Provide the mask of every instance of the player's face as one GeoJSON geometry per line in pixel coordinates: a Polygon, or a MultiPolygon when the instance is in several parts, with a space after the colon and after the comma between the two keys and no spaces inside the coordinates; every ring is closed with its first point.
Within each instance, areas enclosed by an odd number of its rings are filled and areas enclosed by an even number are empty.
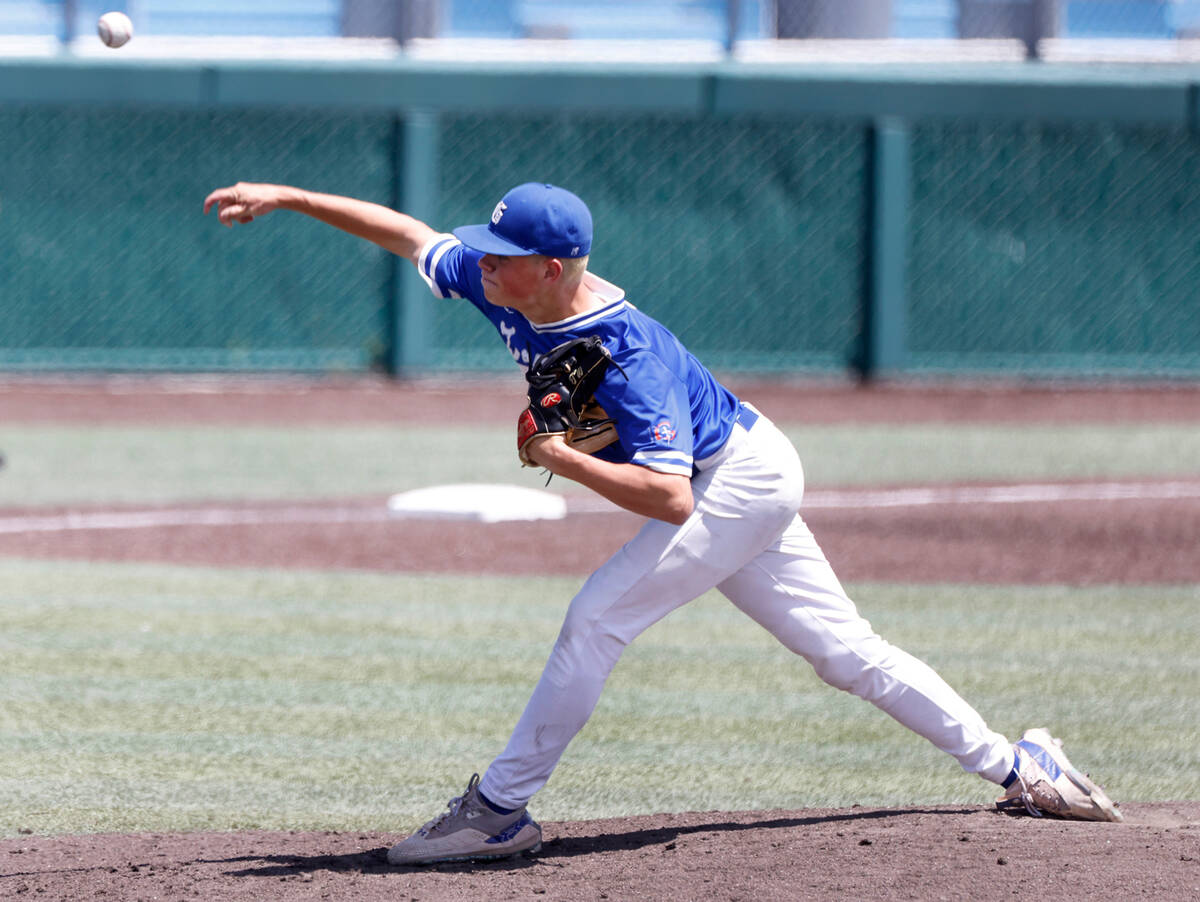
{"type": "Polygon", "coordinates": [[[540,287],[545,266],[544,258],[535,255],[525,256],[505,256],[486,254],[479,260],[485,297],[493,304],[521,309],[525,301],[533,298],[540,287]]]}

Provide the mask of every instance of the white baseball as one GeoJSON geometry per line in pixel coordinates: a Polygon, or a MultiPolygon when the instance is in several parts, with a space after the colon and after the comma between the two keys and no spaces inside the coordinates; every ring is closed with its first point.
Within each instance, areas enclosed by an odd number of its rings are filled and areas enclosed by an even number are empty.
{"type": "Polygon", "coordinates": [[[99,19],[97,25],[97,32],[102,42],[109,47],[114,48],[120,47],[127,43],[133,36],[133,25],[128,16],[122,12],[114,11],[103,14],[99,19]]]}

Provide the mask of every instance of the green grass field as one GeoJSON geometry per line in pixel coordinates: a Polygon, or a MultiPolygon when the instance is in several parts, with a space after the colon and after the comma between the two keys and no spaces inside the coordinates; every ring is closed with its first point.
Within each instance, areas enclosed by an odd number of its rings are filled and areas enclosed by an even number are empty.
{"type": "MultiPolygon", "coordinates": [[[[511,430],[366,426],[265,428],[224,426],[146,427],[5,424],[1,438],[9,465],[0,474],[0,506],[320,497],[397,492],[433,484],[466,481],[515,483],[541,488],[545,476],[517,464],[511,430]]],[[[809,486],[1107,478],[1200,475],[1200,428],[1189,424],[1033,426],[939,425],[889,426],[848,425],[793,427],[786,429],[801,452],[809,486]]],[[[566,481],[554,480],[550,490],[569,490],[566,481]]]]}
{"type": "MultiPolygon", "coordinates": [[[[496,579],[6,561],[0,567],[0,833],[271,828],[406,830],[430,816],[500,749],[541,668],[576,580],[496,579]]],[[[551,820],[666,811],[989,802],[993,789],[868,705],[817,682],[810,669],[714,594],[680,610],[646,633],[625,653],[595,714],[536,803],[537,815],[551,820]]],[[[936,667],[1004,733],[1045,723],[1069,739],[1069,751],[1121,801],[1200,799],[1200,665],[1194,651],[1200,628],[1200,588],[1097,589],[863,585],[850,588],[879,631],[936,667]]]]}
{"type": "MultiPolygon", "coordinates": [[[[251,570],[0,559],[0,833],[281,828],[408,830],[433,814],[500,750],[541,669],[577,581],[251,570]]],[[[594,716],[535,805],[537,816],[552,820],[667,811],[990,802],[993,789],[868,705],[820,684],[807,666],[714,594],[680,610],[636,641],[619,664],[594,716]]],[[[1068,751],[1121,801],[1200,799],[1200,586],[1093,588],[870,585],[849,587],[880,633],[935,666],[1003,733],[1046,724],[1068,739],[1068,751]]],[[[542,487],[543,475],[517,466],[510,432],[392,428],[83,427],[4,424],[0,507],[383,494],[440,482],[495,481],[542,487]]],[[[813,486],[992,480],[1200,476],[1200,428],[1154,424],[1133,427],[829,426],[791,429],[813,486]]],[[[559,479],[551,489],[578,491],[559,479]]]]}

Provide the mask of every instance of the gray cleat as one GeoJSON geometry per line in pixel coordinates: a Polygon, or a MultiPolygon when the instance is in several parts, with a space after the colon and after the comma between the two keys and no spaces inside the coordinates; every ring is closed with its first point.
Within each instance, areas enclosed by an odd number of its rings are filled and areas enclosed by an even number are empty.
{"type": "Polygon", "coordinates": [[[387,858],[391,865],[416,865],[447,861],[496,859],[539,850],[541,846],[541,829],[523,807],[509,814],[498,814],[480,798],[478,791],[479,776],[475,774],[471,777],[464,795],[449,800],[446,812],[428,822],[412,835],[389,850],[387,858]]]}

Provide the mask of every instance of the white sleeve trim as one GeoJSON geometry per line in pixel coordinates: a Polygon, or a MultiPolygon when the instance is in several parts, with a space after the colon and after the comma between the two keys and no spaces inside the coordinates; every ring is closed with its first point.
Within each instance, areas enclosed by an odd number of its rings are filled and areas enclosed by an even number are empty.
{"type": "MultiPolygon", "coordinates": [[[[452,248],[462,243],[451,234],[441,234],[433,237],[422,248],[418,256],[417,268],[420,275],[430,289],[434,296],[443,299],[447,297],[434,279],[436,268],[442,257],[452,248]]],[[[452,292],[450,296],[458,296],[452,292]]]]}
{"type": "Polygon", "coordinates": [[[638,452],[633,455],[632,462],[656,471],[676,475],[681,475],[691,478],[693,471],[693,459],[691,455],[676,451],[665,451],[661,452],[638,452]]]}

